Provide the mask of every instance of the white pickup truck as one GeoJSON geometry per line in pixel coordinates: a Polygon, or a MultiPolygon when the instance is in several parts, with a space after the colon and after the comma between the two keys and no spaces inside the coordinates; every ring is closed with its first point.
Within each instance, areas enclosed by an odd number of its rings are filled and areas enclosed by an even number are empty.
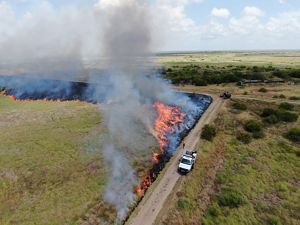
{"type": "Polygon", "coordinates": [[[196,151],[186,151],[183,155],[179,161],[178,172],[181,173],[185,174],[189,172],[193,169],[195,161],[197,157],[197,155],[196,151]]]}

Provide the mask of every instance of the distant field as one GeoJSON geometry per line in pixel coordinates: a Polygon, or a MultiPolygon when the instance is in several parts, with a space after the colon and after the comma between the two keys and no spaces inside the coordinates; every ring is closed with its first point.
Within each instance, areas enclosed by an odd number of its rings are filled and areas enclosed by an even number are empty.
{"type": "Polygon", "coordinates": [[[96,107],[90,104],[77,102],[47,102],[43,101],[21,102],[12,101],[0,94],[0,207],[0,224],[6,225],[15,224],[24,224],[29,225],[38,224],[53,225],[70,224],[84,214],[86,210],[98,201],[102,190],[106,182],[105,173],[100,150],[102,141],[105,136],[105,130],[102,124],[100,115],[96,107]]]}
{"type": "Polygon", "coordinates": [[[161,64],[167,66],[171,66],[178,65],[182,66],[191,64],[198,65],[214,65],[220,67],[227,65],[233,65],[238,66],[242,65],[249,66],[273,66],[283,68],[300,68],[300,51],[281,51],[271,52],[265,51],[267,52],[212,52],[194,53],[190,53],[182,54],[184,53],[173,54],[169,54],[161,55],[157,56],[157,61],[161,64]]]}

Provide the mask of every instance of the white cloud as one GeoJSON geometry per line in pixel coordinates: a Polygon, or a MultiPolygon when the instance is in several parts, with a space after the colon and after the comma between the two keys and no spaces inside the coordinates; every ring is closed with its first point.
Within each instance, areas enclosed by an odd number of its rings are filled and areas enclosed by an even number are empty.
{"type": "Polygon", "coordinates": [[[211,10],[211,15],[215,17],[226,18],[228,18],[230,15],[230,11],[228,9],[224,8],[213,8],[212,12],[211,10]]]}
{"type": "MultiPolygon", "coordinates": [[[[260,48],[267,44],[271,48],[294,48],[300,48],[299,37],[300,39],[300,9],[284,13],[268,18],[267,17],[261,18],[265,14],[263,10],[253,6],[248,6],[243,9],[240,17],[232,17],[230,11],[225,8],[215,8],[210,12],[211,16],[209,21],[204,23],[194,21],[187,13],[186,8],[189,4],[202,1],[186,0],[157,0],[149,6],[149,12],[152,19],[151,24],[153,28],[152,32],[155,42],[156,50],[194,50],[206,48],[214,49],[217,48],[249,48],[260,48]]],[[[134,0],[99,0],[93,7],[89,6],[85,9],[73,7],[62,7],[58,9],[53,8],[46,0],[38,4],[39,6],[27,12],[22,16],[16,16],[14,10],[9,4],[0,0],[0,47],[5,48],[4,40],[9,40],[13,44],[10,48],[18,54],[18,49],[21,49],[20,45],[29,46],[23,51],[25,55],[32,55],[47,54],[51,55],[60,54],[68,54],[76,50],[80,54],[87,55],[94,51],[102,52],[99,46],[101,42],[98,35],[101,35],[101,26],[105,25],[104,21],[99,18],[113,7],[119,4],[134,2],[134,0]],[[96,13],[98,18],[95,22],[94,8],[101,10],[96,13]],[[32,54],[33,50],[38,48],[41,49],[40,53],[32,54]],[[16,36],[23,37],[17,40],[16,36]],[[45,46],[49,46],[49,48],[43,49],[45,46]]]]}
{"type": "Polygon", "coordinates": [[[265,13],[260,9],[254,6],[246,6],[243,11],[243,12],[245,16],[258,17],[263,16],[265,13]]]}

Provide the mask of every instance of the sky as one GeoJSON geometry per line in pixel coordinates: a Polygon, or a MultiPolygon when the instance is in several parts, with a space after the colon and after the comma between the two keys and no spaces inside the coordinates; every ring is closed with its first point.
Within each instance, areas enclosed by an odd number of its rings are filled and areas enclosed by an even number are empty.
{"type": "MultiPolygon", "coordinates": [[[[154,39],[154,51],[195,51],[218,50],[253,50],[284,49],[300,49],[300,0],[184,0],[147,0],[145,3],[149,9],[151,23],[154,39]]],[[[25,30],[29,25],[31,20],[41,21],[42,20],[47,20],[47,16],[57,14],[57,20],[62,19],[61,14],[69,14],[67,9],[71,8],[70,13],[76,17],[80,18],[85,16],[79,14],[82,8],[109,10],[107,6],[116,5],[120,2],[128,1],[129,2],[134,0],[50,0],[46,1],[40,0],[10,0],[0,1],[0,45],[2,40],[10,38],[21,30],[25,30]]]]}

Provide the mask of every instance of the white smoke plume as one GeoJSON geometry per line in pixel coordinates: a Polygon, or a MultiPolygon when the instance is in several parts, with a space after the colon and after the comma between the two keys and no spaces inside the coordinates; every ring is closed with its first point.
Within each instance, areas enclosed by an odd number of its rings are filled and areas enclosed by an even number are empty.
{"type": "Polygon", "coordinates": [[[85,59],[94,56],[100,57],[99,64],[104,65],[106,74],[104,83],[102,74],[90,77],[90,82],[98,84],[96,94],[90,97],[96,100],[100,97],[97,93],[105,93],[108,104],[103,105],[99,107],[103,115],[109,134],[103,153],[109,173],[109,181],[104,193],[104,199],[115,206],[118,212],[118,218],[123,219],[129,211],[128,206],[135,201],[133,191],[137,183],[136,177],[126,150],[136,151],[141,147],[146,148],[153,145],[153,141],[145,139],[145,129],[150,131],[155,114],[152,105],[154,100],[159,100],[171,104],[175,104],[190,109],[194,106],[184,97],[179,98],[173,93],[169,84],[160,79],[153,71],[153,63],[150,59],[149,54],[153,48],[152,42],[154,36],[152,27],[153,15],[151,8],[144,1],[134,0],[102,0],[93,7],[82,7],[78,6],[62,8],[57,12],[48,2],[43,2],[33,15],[24,20],[20,21],[13,19],[14,28],[4,31],[0,31],[3,34],[0,39],[0,73],[17,74],[33,74],[44,77],[75,80],[82,75],[88,75],[88,70],[85,59]]]}

